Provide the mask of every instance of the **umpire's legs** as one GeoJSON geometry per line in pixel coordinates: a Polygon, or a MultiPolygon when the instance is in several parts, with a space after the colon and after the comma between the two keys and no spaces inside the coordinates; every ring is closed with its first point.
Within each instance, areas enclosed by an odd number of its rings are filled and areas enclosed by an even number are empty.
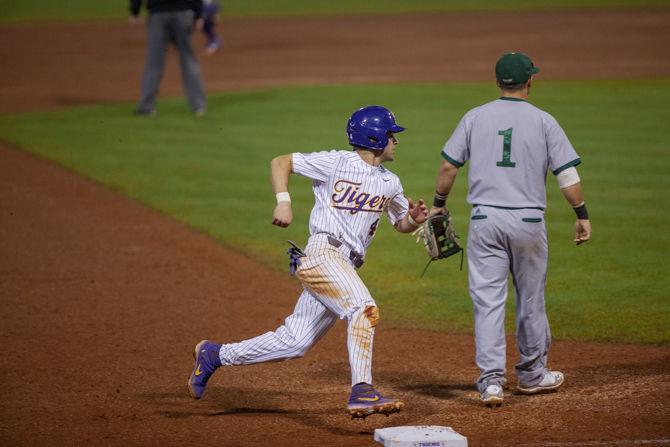
{"type": "Polygon", "coordinates": [[[180,12],[174,24],[173,37],[179,53],[182,79],[182,84],[186,94],[190,106],[193,111],[202,110],[206,109],[206,100],[204,87],[201,75],[200,67],[195,56],[192,48],[191,39],[194,23],[194,16],[191,10],[180,12]]]}
{"type": "Polygon", "coordinates": [[[476,355],[476,362],[480,370],[477,387],[481,393],[490,385],[495,384],[502,386],[505,375],[506,359],[506,345],[504,325],[505,317],[505,303],[507,295],[507,280],[509,269],[509,259],[503,234],[500,229],[503,217],[499,211],[491,208],[484,208],[485,214],[478,214],[485,217],[471,220],[467,244],[469,277],[469,288],[474,308],[476,355]]]}
{"type": "Polygon", "coordinates": [[[154,110],[156,106],[156,99],[160,82],[163,74],[165,62],[165,58],[168,42],[168,33],[166,29],[166,24],[169,19],[168,13],[149,13],[147,24],[147,43],[145,59],[145,65],[141,83],[141,92],[138,107],[138,112],[150,112],[154,110]]]}

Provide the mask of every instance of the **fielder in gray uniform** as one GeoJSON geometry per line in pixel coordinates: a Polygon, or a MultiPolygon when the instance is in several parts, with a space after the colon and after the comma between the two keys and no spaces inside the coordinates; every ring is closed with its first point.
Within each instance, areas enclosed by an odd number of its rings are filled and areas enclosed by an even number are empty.
{"type": "Polygon", "coordinates": [[[580,244],[589,240],[591,229],[576,168],[580,159],[557,121],[550,115],[527,102],[534,75],[540,71],[525,54],[511,53],[502,56],[496,64],[497,84],[502,93],[499,99],[475,108],[466,113],[442,150],[443,160],[437,177],[435,197],[431,214],[442,213],[459,168],[470,160],[467,200],[472,206],[467,246],[469,274],[469,289],[474,307],[476,350],[476,362],[481,372],[477,384],[481,400],[488,405],[501,405],[506,381],[504,317],[509,273],[512,277],[516,298],[516,335],[520,358],[516,366],[519,393],[533,394],[556,389],[564,383],[563,373],[547,369],[547,358],[551,337],[545,309],[544,291],[546,282],[548,247],[544,216],[546,205],[546,177],[548,169],[556,176],[561,192],[577,213],[574,242],[580,244]]]}
{"type": "MultiPolygon", "coordinates": [[[[171,42],[175,45],[179,54],[183,88],[186,94],[190,108],[198,116],[204,115],[206,108],[206,98],[199,64],[194,55],[191,43],[191,36],[195,26],[202,27],[202,0],[146,0],[147,8],[149,12],[147,24],[147,45],[145,65],[141,85],[141,93],[136,113],[140,115],[155,115],[156,100],[160,83],[164,70],[167,47],[171,42]]],[[[137,23],[143,0],[130,0],[130,23],[137,23]]]]}

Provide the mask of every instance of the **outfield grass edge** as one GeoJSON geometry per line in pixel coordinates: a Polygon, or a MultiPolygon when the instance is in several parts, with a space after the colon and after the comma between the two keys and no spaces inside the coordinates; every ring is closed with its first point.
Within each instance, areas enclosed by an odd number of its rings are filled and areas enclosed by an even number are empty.
{"type": "MultiPolygon", "coordinates": [[[[272,19],[276,20],[298,18],[305,19],[312,18],[362,16],[363,17],[390,15],[474,13],[509,13],[513,12],[536,13],[551,13],[577,11],[590,12],[604,11],[651,10],[670,8],[670,0],[643,0],[639,1],[627,0],[592,0],[588,2],[577,2],[566,0],[563,4],[547,1],[547,4],[521,1],[501,3],[497,2],[468,4],[461,3],[447,6],[422,5],[418,3],[405,6],[374,6],[368,7],[357,4],[318,9],[307,9],[303,6],[279,10],[271,9],[234,9],[225,4],[219,16],[224,20],[272,19]]],[[[68,8],[64,11],[62,7],[55,11],[44,12],[37,6],[27,6],[25,11],[0,14],[0,24],[36,24],[48,22],[60,22],[64,23],[123,20],[127,19],[129,12],[125,7],[111,9],[100,3],[100,9],[86,9],[82,12],[76,8],[68,8]]]]}

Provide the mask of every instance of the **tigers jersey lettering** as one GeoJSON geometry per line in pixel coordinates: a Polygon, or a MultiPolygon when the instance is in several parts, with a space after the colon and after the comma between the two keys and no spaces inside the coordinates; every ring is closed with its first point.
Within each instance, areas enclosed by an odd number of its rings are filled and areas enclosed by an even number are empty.
{"type": "Polygon", "coordinates": [[[352,215],[358,212],[372,212],[381,213],[385,204],[389,199],[384,196],[372,196],[368,193],[363,192],[359,192],[360,183],[351,182],[346,180],[337,180],[334,185],[334,192],[331,198],[334,208],[349,210],[352,215]]]}
{"type": "Polygon", "coordinates": [[[330,234],[345,243],[352,250],[363,256],[374,236],[376,227],[382,213],[386,213],[392,225],[403,218],[408,210],[408,201],[404,196],[402,186],[398,177],[383,166],[372,166],[363,161],[356,152],[332,150],[312,153],[293,153],[293,172],[297,174],[311,179],[315,198],[315,204],[312,210],[309,223],[310,235],[322,233],[330,234]]]}

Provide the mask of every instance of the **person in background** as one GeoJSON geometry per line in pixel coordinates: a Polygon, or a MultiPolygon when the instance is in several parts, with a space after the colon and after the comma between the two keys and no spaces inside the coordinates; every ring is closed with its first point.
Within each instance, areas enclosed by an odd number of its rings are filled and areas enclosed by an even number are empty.
{"type": "MultiPolygon", "coordinates": [[[[191,44],[191,37],[194,26],[202,27],[202,13],[203,5],[202,0],[147,0],[146,5],[149,15],[147,21],[147,45],[144,72],[142,77],[140,99],[136,111],[138,115],[154,115],[159,86],[164,71],[166,50],[170,42],[175,45],[179,53],[183,87],[191,110],[198,116],[204,115],[206,110],[206,97],[199,64],[194,55],[191,44]]],[[[130,23],[135,24],[139,22],[139,13],[142,6],[143,0],[130,0],[130,23]]]]}
{"type": "Polygon", "coordinates": [[[217,0],[203,0],[203,26],[202,30],[207,40],[206,47],[206,53],[210,55],[215,53],[221,47],[221,40],[216,31],[217,16],[220,9],[220,2],[217,0]]]}

